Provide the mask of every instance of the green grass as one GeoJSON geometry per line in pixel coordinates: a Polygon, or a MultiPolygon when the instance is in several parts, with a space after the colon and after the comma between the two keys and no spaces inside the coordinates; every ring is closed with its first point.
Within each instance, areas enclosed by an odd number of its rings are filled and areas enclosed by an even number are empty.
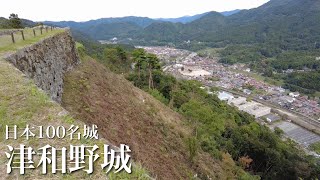
{"type": "MultiPolygon", "coordinates": [[[[15,43],[12,43],[11,36],[12,35],[8,35],[0,36],[0,54],[3,53],[10,51],[14,51],[21,48],[25,47],[25,46],[33,44],[40,41],[40,40],[56,34],[65,31],[65,29],[55,29],[52,31],[49,29],[47,33],[46,30],[43,30],[43,34],[41,35],[39,29],[36,29],[36,37],[34,37],[32,29],[25,29],[23,30],[24,32],[25,40],[23,40],[20,32],[15,32],[14,35],[15,39],[15,43]]],[[[0,30],[1,32],[1,28],[0,30]]]]}
{"type": "Polygon", "coordinates": [[[79,48],[85,48],[84,45],[78,42],[76,42],[76,46],[77,50],[79,48]]]}

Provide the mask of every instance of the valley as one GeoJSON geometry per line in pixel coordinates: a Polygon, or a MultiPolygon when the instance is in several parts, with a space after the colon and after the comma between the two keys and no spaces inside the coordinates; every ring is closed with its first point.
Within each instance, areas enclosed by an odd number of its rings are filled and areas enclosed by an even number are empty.
{"type": "MultiPolygon", "coordinates": [[[[160,59],[163,64],[163,71],[170,74],[179,79],[196,80],[202,83],[207,92],[217,94],[220,99],[231,104],[234,99],[239,99],[244,97],[249,101],[257,102],[270,109],[269,111],[260,115],[256,116],[257,120],[262,124],[269,126],[273,129],[277,126],[284,131],[287,136],[306,148],[313,143],[320,142],[320,109],[318,101],[310,100],[308,96],[301,95],[297,92],[291,92],[284,88],[267,83],[260,79],[254,78],[251,71],[246,65],[242,64],[227,65],[219,63],[219,57],[200,57],[197,53],[185,50],[175,49],[167,47],[138,47],[144,49],[150,53],[156,54],[160,59]],[[269,122],[266,120],[270,113],[279,117],[269,122]],[[287,127],[291,127],[298,130],[293,130],[287,127]],[[299,126],[293,125],[298,124],[299,126]]],[[[257,114],[248,110],[249,114],[255,115],[257,114]]],[[[244,103],[239,103],[239,107],[244,103]]]]}
{"type": "Polygon", "coordinates": [[[1,155],[0,179],[106,179],[173,180],[177,179],[208,180],[216,179],[261,180],[273,180],[320,179],[320,4],[320,0],[246,0],[229,3],[219,2],[222,7],[211,7],[219,1],[178,3],[178,8],[171,2],[128,2],[124,3],[99,1],[94,2],[86,1],[71,3],[58,0],[49,10],[44,6],[36,11],[45,10],[40,19],[22,19],[19,15],[29,18],[35,10],[17,2],[9,10],[15,12],[20,5],[24,11],[18,14],[1,11],[0,24],[0,130],[2,139],[0,146],[1,155]],[[21,167],[33,163],[30,147],[25,157],[22,147],[33,146],[37,149],[49,143],[58,148],[70,145],[70,151],[61,149],[61,169],[57,169],[53,147],[51,153],[43,150],[41,156],[35,157],[38,167],[21,167]],[[15,124],[26,127],[19,140],[15,140],[15,124]],[[42,134],[31,137],[32,131],[38,131],[38,127],[46,129],[45,139],[42,134]],[[7,144],[20,148],[20,162],[13,149],[7,144]],[[40,174],[40,167],[42,162],[42,173],[48,167],[52,174],[40,174]],[[74,128],[79,129],[78,138],[73,138],[74,128]],[[255,1],[256,5],[248,5],[250,1],[255,1]]]}

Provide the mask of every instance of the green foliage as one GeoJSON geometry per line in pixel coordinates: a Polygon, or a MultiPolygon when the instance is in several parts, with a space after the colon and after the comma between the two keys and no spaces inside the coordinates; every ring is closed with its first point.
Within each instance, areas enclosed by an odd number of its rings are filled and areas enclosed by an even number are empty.
{"type": "Polygon", "coordinates": [[[132,53],[134,65],[134,72],[136,73],[128,77],[130,79],[135,82],[135,85],[143,89],[146,88],[150,89],[154,89],[160,82],[161,71],[160,66],[160,62],[158,58],[155,55],[147,53],[142,49],[137,49],[132,52],[132,53]]]}
{"type": "Polygon", "coordinates": [[[80,57],[81,60],[83,60],[86,54],[86,50],[84,46],[82,46],[84,45],[78,42],[76,42],[76,48],[80,57]]]}
{"type": "MultiPolygon", "coordinates": [[[[205,91],[200,88],[201,84],[196,81],[182,81],[171,81],[165,86],[172,86],[166,88],[169,92],[165,91],[159,86],[154,86],[157,91],[157,97],[159,92],[168,94],[161,96],[161,100],[166,97],[170,107],[176,110],[188,119],[188,123],[195,128],[195,132],[196,136],[188,140],[187,143],[191,159],[194,159],[196,146],[209,153],[216,159],[221,159],[222,152],[226,152],[230,153],[235,161],[242,157],[247,156],[253,160],[249,167],[254,173],[259,175],[265,179],[295,179],[299,177],[306,178],[316,177],[315,175],[320,172],[315,165],[306,159],[302,152],[293,145],[282,141],[276,133],[280,134],[280,132],[273,133],[270,129],[255,122],[254,118],[248,114],[237,110],[220,101],[215,95],[208,95],[205,91]],[[306,170],[299,170],[294,167],[303,166],[306,170]]],[[[251,178],[251,176],[242,175],[242,179],[251,178]]],[[[128,78],[136,83],[137,78],[128,78]]],[[[159,76],[167,78],[167,76],[159,76]]]]}
{"type": "Polygon", "coordinates": [[[311,72],[303,72],[299,73],[299,72],[289,74],[285,79],[285,82],[290,89],[294,91],[297,90],[301,92],[309,93],[313,93],[316,91],[320,91],[320,71],[315,71],[311,72]]]}
{"type": "Polygon", "coordinates": [[[192,161],[194,161],[195,156],[196,157],[198,149],[197,140],[195,137],[190,137],[187,139],[187,143],[190,159],[192,161]]]}
{"type": "MultiPolygon", "coordinates": [[[[113,71],[117,73],[125,73],[129,71],[130,71],[130,66],[132,62],[123,46],[118,45],[116,46],[107,46],[95,44],[94,43],[87,46],[89,47],[88,49],[86,45],[86,52],[90,55],[97,58],[100,62],[106,66],[107,66],[113,71]]],[[[88,44],[88,41],[84,43],[88,44]]]]}
{"type": "Polygon", "coordinates": [[[225,63],[231,64],[238,63],[246,63],[259,61],[264,57],[257,51],[257,47],[253,46],[234,45],[233,46],[229,46],[223,50],[221,52],[222,60],[221,58],[220,62],[225,63]]]}
{"type": "MultiPolygon", "coordinates": [[[[212,157],[219,159],[223,159],[223,152],[228,152],[236,162],[241,157],[247,157],[253,160],[248,169],[253,173],[260,176],[264,179],[296,179],[300,177],[306,179],[316,178],[320,171],[313,159],[309,159],[293,144],[289,142],[283,142],[278,135],[274,133],[267,127],[259,125],[251,115],[241,112],[234,108],[219,100],[216,95],[208,95],[206,91],[200,88],[202,84],[196,81],[176,80],[174,77],[164,74],[158,64],[158,60],[154,56],[147,53],[141,49],[137,49],[127,53],[135,64],[134,69],[126,77],[140,88],[145,90],[164,103],[184,116],[189,121],[187,122],[194,130],[193,136],[186,140],[191,161],[196,157],[197,151],[201,150],[210,153],[212,157]],[[150,89],[150,69],[154,86],[150,89]]],[[[113,48],[110,50],[104,50],[104,54],[110,61],[114,60],[115,65],[119,64],[121,59],[117,50],[113,48]]],[[[245,179],[254,178],[249,175],[239,174],[239,178],[245,179]]]]}
{"type": "Polygon", "coordinates": [[[302,70],[303,68],[316,69],[314,70],[320,69],[320,60],[316,60],[316,57],[320,57],[320,52],[316,51],[290,51],[279,54],[274,60],[271,61],[271,66],[274,68],[279,70],[296,69],[302,70]]]}
{"type": "Polygon", "coordinates": [[[161,102],[167,105],[169,103],[168,99],[166,99],[162,93],[161,93],[156,89],[151,89],[147,91],[155,98],[161,102]]]}
{"type": "Polygon", "coordinates": [[[9,19],[10,27],[15,28],[13,29],[18,29],[23,28],[22,23],[19,17],[18,18],[18,14],[16,14],[12,13],[11,15],[10,13],[9,19]]]}
{"type": "Polygon", "coordinates": [[[310,146],[311,150],[315,151],[317,154],[320,154],[320,142],[316,143],[315,143],[310,146]]]}

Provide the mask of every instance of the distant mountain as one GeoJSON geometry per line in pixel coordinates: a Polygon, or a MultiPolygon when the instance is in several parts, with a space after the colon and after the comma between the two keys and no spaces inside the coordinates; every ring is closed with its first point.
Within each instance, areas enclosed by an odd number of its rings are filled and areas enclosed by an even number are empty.
{"type": "MultiPolygon", "coordinates": [[[[196,20],[201,18],[202,17],[206,15],[211,12],[208,12],[204,13],[191,16],[185,16],[177,18],[159,18],[155,20],[157,20],[169,22],[176,23],[182,23],[184,24],[189,23],[196,20]]],[[[241,11],[241,10],[236,9],[238,10],[236,10],[221,12],[219,13],[225,16],[229,16],[237,13],[241,11]]]]}
{"type": "Polygon", "coordinates": [[[10,27],[9,22],[9,20],[3,17],[0,17],[0,28],[9,28],[10,27]]]}
{"type": "Polygon", "coordinates": [[[84,22],[64,21],[58,22],[50,21],[46,21],[43,23],[53,25],[61,27],[69,27],[74,30],[82,33],[87,34],[92,38],[96,40],[107,40],[114,37],[125,36],[129,33],[133,33],[133,32],[141,30],[146,27],[157,21],[149,18],[144,17],[140,17],[128,16],[129,17],[115,18],[103,18],[95,20],[92,20],[84,22]]]}
{"type": "MultiPolygon", "coordinates": [[[[165,18],[153,19],[145,17],[136,17],[132,16],[117,18],[103,18],[95,20],[92,20],[84,22],[64,21],[58,22],[50,21],[46,21],[43,23],[54,25],[61,27],[69,27],[76,31],[80,31],[84,33],[88,34],[94,39],[99,40],[104,39],[108,39],[114,37],[129,37],[129,34],[135,34],[135,36],[140,36],[138,31],[142,31],[145,27],[147,31],[154,28],[154,26],[160,27],[162,23],[162,25],[168,25],[164,22],[178,23],[187,24],[199,19],[210,13],[210,12],[199,14],[192,16],[186,16],[178,18],[165,18]]],[[[220,13],[227,17],[240,11],[238,10],[233,10],[235,11],[224,12],[220,13]]],[[[178,25],[169,25],[171,26],[180,26],[178,25]]],[[[163,38],[166,39],[173,39],[171,38],[163,38]]],[[[154,36],[152,33],[149,35],[154,36]]]]}
{"type": "Polygon", "coordinates": [[[64,21],[58,22],[50,21],[46,21],[43,23],[49,24],[53,24],[57,26],[68,27],[79,29],[83,28],[87,28],[91,26],[96,26],[102,24],[122,23],[124,23],[122,22],[134,24],[136,25],[144,28],[156,21],[150,18],[145,17],[141,17],[127,16],[129,17],[113,18],[103,18],[95,20],[92,20],[84,22],[64,21]]]}
{"type": "Polygon", "coordinates": [[[158,26],[158,29],[154,27],[152,29],[154,39],[150,38],[150,32],[148,27],[144,29],[144,32],[140,32],[138,37],[142,37],[146,40],[147,37],[149,41],[162,41],[161,43],[169,37],[176,37],[170,41],[178,44],[188,40],[198,42],[203,42],[200,44],[211,46],[224,45],[232,43],[241,44],[262,43],[266,43],[271,46],[275,44],[282,49],[308,49],[313,47],[320,42],[320,0],[272,0],[267,3],[257,8],[247,10],[243,10],[235,14],[228,16],[222,16],[220,13],[214,12],[209,13],[196,20],[186,24],[182,24],[179,28],[174,31],[168,31],[168,28],[173,28],[167,24],[161,24],[164,26],[158,26]],[[166,34],[162,37],[160,36],[163,32],[177,32],[174,34],[166,34]]]}
{"type": "Polygon", "coordinates": [[[137,25],[136,23],[130,22],[116,22],[112,23],[106,23],[94,25],[84,29],[87,34],[90,34],[93,39],[100,40],[107,40],[116,37],[126,37],[128,34],[133,33],[134,33],[143,29],[142,27],[137,25]]]}
{"type": "Polygon", "coordinates": [[[155,20],[170,22],[175,23],[181,23],[185,24],[191,22],[200,18],[207,14],[208,12],[200,14],[199,14],[192,16],[185,16],[177,18],[159,18],[155,20]]]}
{"type": "MultiPolygon", "coordinates": [[[[0,28],[11,28],[9,23],[9,19],[2,17],[0,17],[0,28]]],[[[30,20],[25,19],[21,19],[22,26],[25,27],[32,27],[36,25],[37,23],[30,20]]]]}
{"type": "Polygon", "coordinates": [[[22,26],[25,27],[32,27],[37,25],[37,23],[33,21],[26,19],[21,19],[22,22],[22,26]]]}
{"type": "Polygon", "coordinates": [[[241,11],[242,10],[237,9],[235,10],[230,11],[220,12],[220,13],[225,16],[229,16],[237,13],[241,11]]]}
{"type": "Polygon", "coordinates": [[[228,44],[238,44],[267,43],[271,46],[275,44],[282,49],[308,49],[314,46],[320,42],[320,0],[271,0],[260,7],[248,10],[236,10],[222,13],[214,12],[209,12],[193,16],[171,19],[153,19],[141,17],[106,18],[79,23],[73,22],[45,22],[61,26],[68,26],[74,29],[90,35],[93,38],[97,40],[107,39],[112,37],[123,38],[132,38],[135,43],[143,42],[143,44],[151,43],[153,44],[158,42],[159,44],[172,43],[177,45],[189,40],[202,46],[224,46],[228,44]]]}

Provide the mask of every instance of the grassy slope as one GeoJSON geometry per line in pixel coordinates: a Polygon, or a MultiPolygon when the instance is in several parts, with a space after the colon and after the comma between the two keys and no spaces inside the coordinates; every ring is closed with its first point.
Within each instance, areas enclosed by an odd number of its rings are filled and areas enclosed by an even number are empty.
{"type": "MultiPolygon", "coordinates": [[[[5,140],[5,125],[16,125],[21,128],[25,127],[26,124],[37,126],[42,126],[46,127],[50,125],[57,127],[58,126],[64,126],[65,128],[69,128],[71,124],[78,125],[82,130],[84,123],[73,118],[58,104],[50,100],[46,94],[35,86],[33,81],[26,78],[23,73],[18,70],[8,62],[2,59],[1,54],[0,55],[0,155],[1,153],[0,162],[0,177],[7,179],[92,179],[105,179],[106,175],[97,167],[93,175],[88,175],[81,171],[67,175],[63,175],[59,174],[53,175],[49,172],[46,176],[40,175],[40,168],[33,171],[27,171],[26,175],[23,176],[19,175],[17,170],[14,170],[9,176],[6,172],[7,157],[3,153],[8,151],[7,144],[17,148],[21,143],[36,149],[45,145],[49,144],[60,149],[63,146],[67,147],[71,144],[78,145],[83,144],[90,145],[97,144],[101,148],[103,143],[107,144],[106,140],[102,139],[98,141],[89,141],[85,140],[77,141],[71,141],[67,138],[60,140],[54,139],[50,140],[46,139],[41,140],[35,139],[26,140],[20,137],[18,140],[5,140]]],[[[148,179],[147,172],[138,165],[133,166],[133,173],[129,175],[125,173],[113,174],[114,173],[109,174],[109,179],[148,179]]],[[[33,43],[38,41],[41,39],[55,34],[53,33],[49,33],[38,38],[30,39],[30,41],[18,43],[9,47],[4,47],[5,49],[9,49],[11,51],[33,43]]],[[[3,54],[8,53],[3,48],[1,52],[3,54]]],[[[101,157],[97,164],[101,163],[102,159],[101,157]]],[[[63,32],[59,30],[54,33],[63,32]]]]}
{"type": "Polygon", "coordinates": [[[69,73],[65,79],[65,86],[63,98],[63,106],[76,117],[88,123],[93,123],[98,124],[101,128],[101,135],[115,144],[126,143],[132,148],[135,161],[139,162],[151,172],[153,176],[162,179],[187,179],[196,174],[203,177],[207,175],[215,179],[220,179],[235,178],[235,165],[230,156],[224,155],[223,161],[216,161],[206,153],[200,152],[193,163],[189,159],[188,148],[186,144],[186,139],[190,136],[191,132],[190,128],[185,123],[185,119],[143,91],[135,87],[128,81],[124,78],[111,72],[102,65],[89,57],[74,71],[69,73]]]}
{"type": "MultiPolygon", "coordinates": [[[[41,36],[39,28],[36,31],[36,37],[34,37],[32,29],[24,29],[24,31],[25,41],[22,40],[22,37],[20,32],[16,32],[14,33],[15,41],[17,43],[12,43],[11,36],[9,35],[0,36],[0,54],[2,53],[6,53],[10,51],[14,51],[20,48],[22,48],[28,45],[38,42],[43,39],[65,31],[65,29],[54,29],[53,31],[49,30],[47,33],[46,30],[43,30],[43,34],[41,36]]],[[[1,28],[0,30],[1,32],[1,28]]]]}

